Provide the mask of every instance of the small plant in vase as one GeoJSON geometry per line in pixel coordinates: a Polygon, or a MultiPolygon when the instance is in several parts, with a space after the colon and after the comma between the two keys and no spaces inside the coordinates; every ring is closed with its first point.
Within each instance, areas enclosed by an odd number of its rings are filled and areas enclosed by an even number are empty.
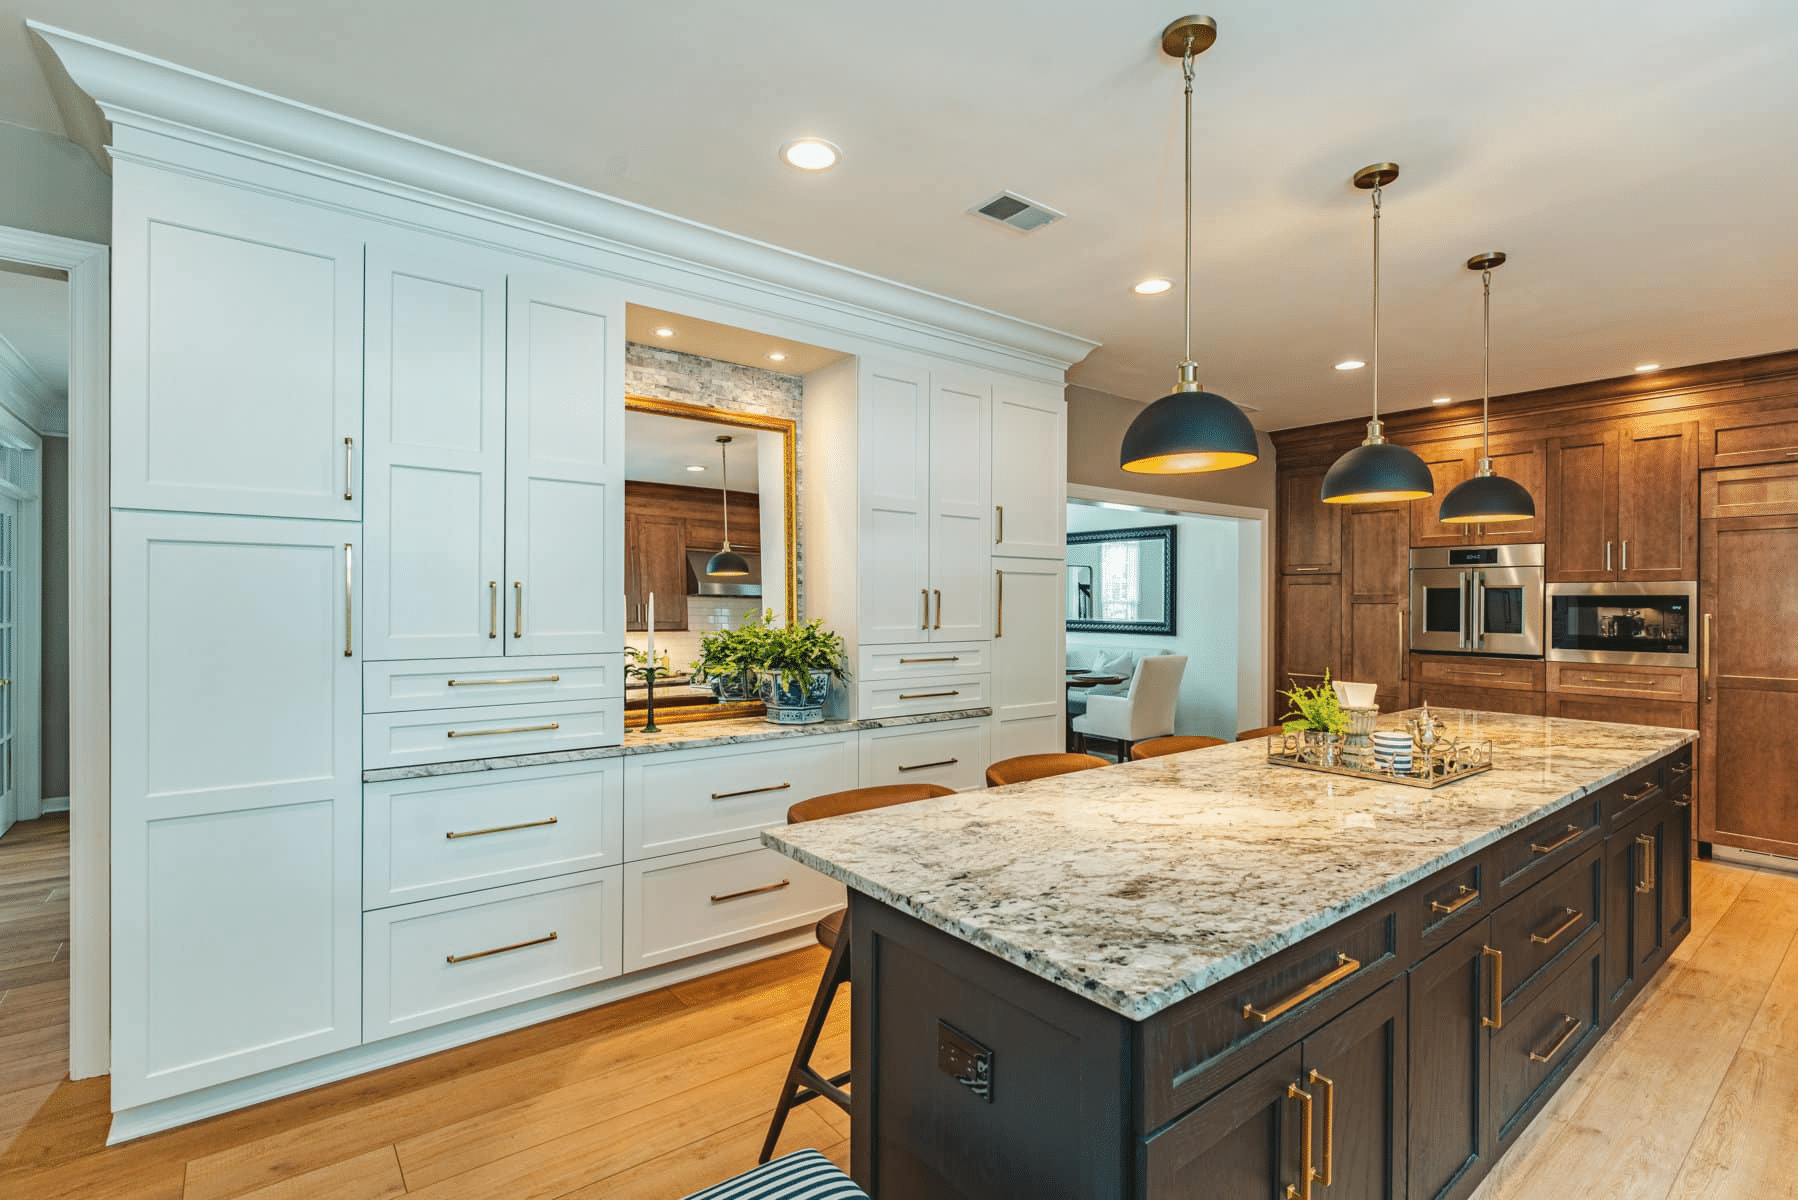
{"type": "Polygon", "coordinates": [[[816,723],[823,720],[823,710],[832,680],[847,681],[849,674],[845,643],[840,635],[826,628],[821,619],[775,626],[771,609],[753,628],[752,648],[760,698],[767,707],[769,721],[784,724],[816,723]]]}
{"type": "Polygon", "coordinates": [[[1322,766],[1338,766],[1342,737],[1350,727],[1350,715],[1343,709],[1326,670],[1323,683],[1315,687],[1302,687],[1292,680],[1293,687],[1281,693],[1290,703],[1292,709],[1282,718],[1286,733],[1297,733],[1302,737],[1304,757],[1322,766]]]}
{"type": "Polygon", "coordinates": [[[708,684],[720,703],[750,701],[755,696],[756,645],[765,622],[759,612],[736,629],[721,629],[705,635],[701,640],[699,657],[691,664],[692,679],[697,683],[708,684]]]}

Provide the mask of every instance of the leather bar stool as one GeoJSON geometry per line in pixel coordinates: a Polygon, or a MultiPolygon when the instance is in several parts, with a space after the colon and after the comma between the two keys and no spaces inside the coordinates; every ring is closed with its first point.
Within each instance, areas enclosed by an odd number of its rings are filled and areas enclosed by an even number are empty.
{"type": "MultiPolygon", "coordinates": [[[[850,939],[847,909],[823,917],[814,928],[817,939],[830,953],[786,1077],[757,1163],[768,1164],[792,1107],[822,1097],[850,1112],[850,1096],[842,1087],[850,1081],[850,1071],[825,1078],[812,1067],[810,1061],[839,988],[851,980],[850,939]]],[[[954,794],[952,789],[932,784],[901,784],[847,790],[813,797],[790,806],[786,817],[789,825],[954,794]]],[[[810,1196],[812,1192],[750,1191],[742,1194],[759,1197],[810,1196]]],[[[735,1196],[739,1193],[726,1191],[720,1196],[735,1196]]],[[[710,1198],[712,1191],[699,1194],[710,1198]]]]}
{"type": "Polygon", "coordinates": [[[1284,734],[1284,727],[1280,725],[1272,725],[1257,729],[1240,732],[1235,739],[1240,742],[1260,739],[1284,734]]]}
{"type": "Polygon", "coordinates": [[[996,787],[1112,765],[1109,761],[1096,755],[1069,753],[1049,753],[1013,757],[991,764],[985,771],[986,784],[991,787],[996,787]]]}
{"type": "Polygon", "coordinates": [[[1224,739],[1202,736],[1169,735],[1138,742],[1132,746],[1130,756],[1132,760],[1141,760],[1228,744],[1224,739]]]}

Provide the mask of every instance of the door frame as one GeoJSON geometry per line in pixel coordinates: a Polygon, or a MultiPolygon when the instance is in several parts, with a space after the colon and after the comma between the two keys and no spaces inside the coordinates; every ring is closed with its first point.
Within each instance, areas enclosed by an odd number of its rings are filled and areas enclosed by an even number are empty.
{"type": "Polygon", "coordinates": [[[110,886],[109,475],[110,252],[108,246],[0,225],[0,259],[64,271],[68,276],[71,334],[69,371],[70,685],[70,1078],[78,1079],[107,1073],[110,1059],[110,886]]]}
{"type": "Polygon", "coordinates": [[[18,505],[13,564],[14,611],[13,624],[14,652],[12,674],[14,729],[14,798],[19,821],[43,816],[42,773],[42,552],[43,548],[42,467],[43,437],[15,412],[0,405],[0,446],[10,445],[28,454],[27,478],[17,483],[0,479],[0,494],[18,505]],[[22,756],[18,747],[29,748],[22,756]]]}

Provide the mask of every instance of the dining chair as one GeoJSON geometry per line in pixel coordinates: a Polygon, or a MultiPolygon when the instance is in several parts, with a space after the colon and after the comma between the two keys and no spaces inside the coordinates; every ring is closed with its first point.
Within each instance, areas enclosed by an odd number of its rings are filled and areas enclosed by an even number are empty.
{"type": "Polygon", "coordinates": [[[1126,693],[1121,696],[1095,695],[1089,698],[1086,713],[1072,723],[1080,742],[1079,749],[1085,749],[1088,739],[1097,738],[1116,744],[1119,762],[1126,759],[1134,742],[1173,734],[1181,681],[1188,659],[1182,655],[1145,656],[1138,665],[1126,693]]]}

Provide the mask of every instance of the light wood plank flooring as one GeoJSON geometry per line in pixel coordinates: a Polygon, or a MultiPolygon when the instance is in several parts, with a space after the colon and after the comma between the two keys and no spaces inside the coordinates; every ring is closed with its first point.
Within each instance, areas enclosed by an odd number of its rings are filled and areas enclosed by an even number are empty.
{"type": "MultiPolygon", "coordinates": [[[[34,831],[46,835],[0,845],[0,1196],[84,1200],[364,1200],[405,1195],[516,1200],[671,1200],[751,1165],[824,957],[817,949],[791,954],[117,1147],[103,1147],[108,1118],[105,1080],[63,1080],[66,1003],[65,880],[37,875],[67,825],[34,831]]],[[[1695,869],[1695,929],[1670,967],[1606,1038],[1477,1195],[1477,1200],[1551,1200],[1577,1193],[1622,1200],[1798,1198],[1798,1183],[1785,1170],[1798,1130],[1798,875],[1701,862],[1695,869]]],[[[846,1164],[848,1119],[821,1101],[796,1111],[782,1149],[813,1145],[846,1164]]],[[[847,1004],[833,1018],[820,1058],[827,1071],[847,1065],[847,1004]]]]}

